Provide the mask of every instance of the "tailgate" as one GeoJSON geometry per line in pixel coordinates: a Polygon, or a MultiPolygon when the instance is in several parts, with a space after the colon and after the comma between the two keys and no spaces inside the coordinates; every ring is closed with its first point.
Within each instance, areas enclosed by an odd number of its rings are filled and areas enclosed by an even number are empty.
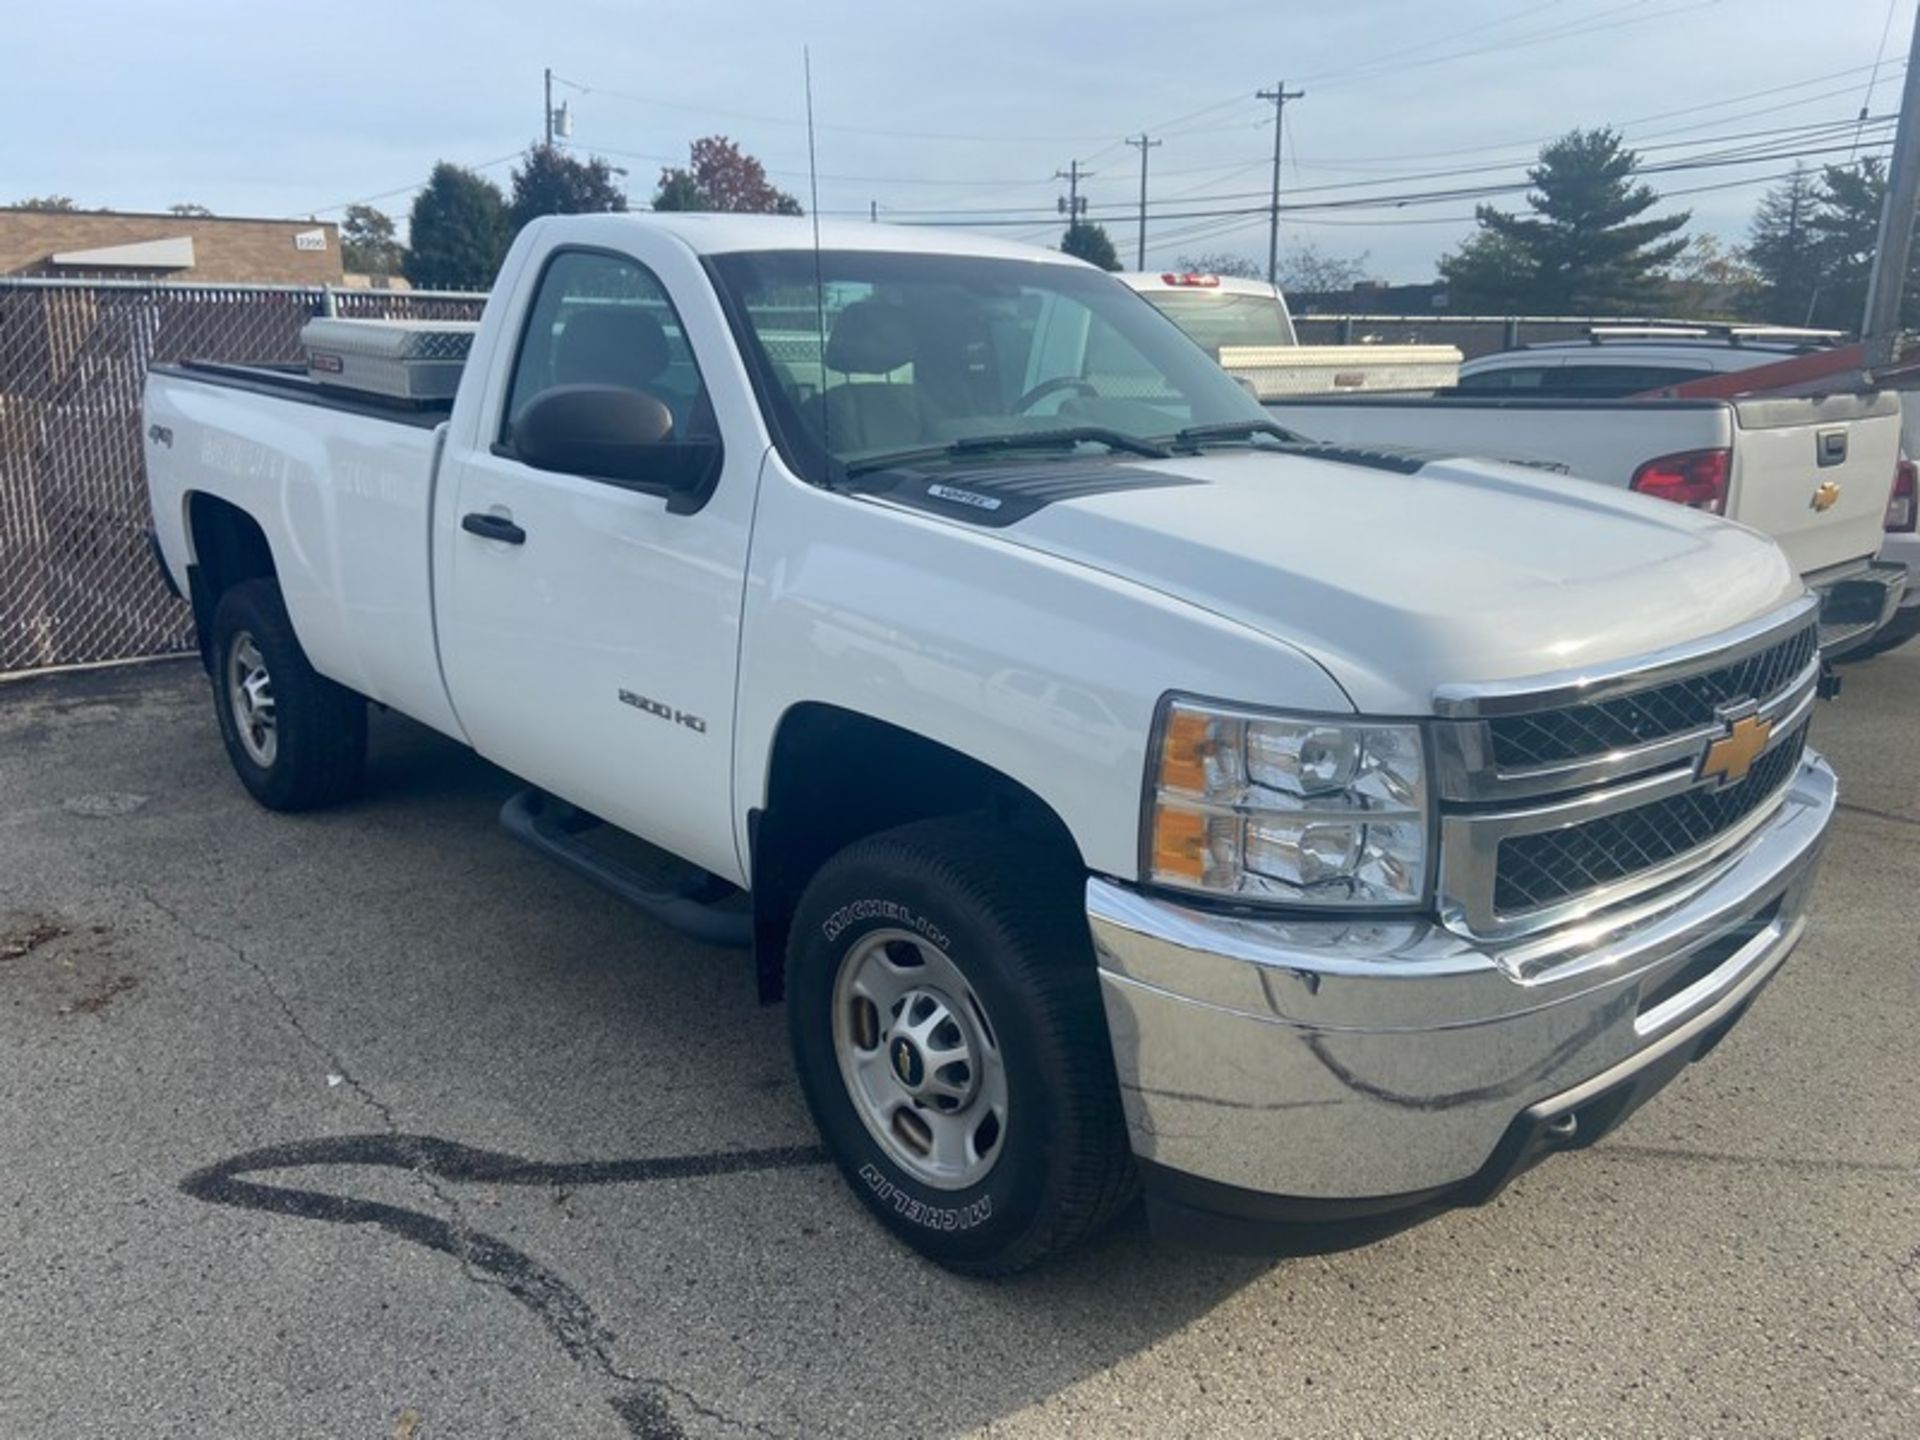
{"type": "Polygon", "coordinates": [[[1728,506],[1728,516],[1774,537],[1803,576],[1873,555],[1879,546],[1900,445],[1900,403],[1895,393],[1879,392],[1868,395],[1735,399],[1735,470],[1728,506]]]}

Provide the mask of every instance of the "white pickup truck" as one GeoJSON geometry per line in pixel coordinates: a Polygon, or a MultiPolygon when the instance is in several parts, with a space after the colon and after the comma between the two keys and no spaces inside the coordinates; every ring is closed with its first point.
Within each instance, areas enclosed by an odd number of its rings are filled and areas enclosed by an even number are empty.
{"type": "Polygon", "coordinates": [[[1251,279],[1185,271],[1120,273],[1115,277],[1153,304],[1258,398],[1271,401],[1301,395],[1393,391],[1427,392],[1456,384],[1464,357],[1459,349],[1445,344],[1392,344],[1300,345],[1284,295],[1276,285],[1251,279]]]}
{"type": "Polygon", "coordinates": [[[1736,520],[1774,539],[1822,601],[1822,645],[1831,658],[1868,643],[1893,614],[1906,585],[1901,567],[1875,566],[1900,451],[1900,401],[1896,394],[1680,399],[1606,394],[1599,370],[1591,370],[1593,388],[1537,391],[1491,387],[1508,372],[1472,371],[1457,389],[1428,396],[1290,397],[1266,405],[1279,424],[1322,441],[1360,447],[1416,446],[1440,454],[1493,457],[1645,494],[1736,520]]]}
{"type": "Polygon", "coordinates": [[[1591,1142],[1727,1031],[1798,941],[1836,786],[1806,738],[1820,680],[1811,597],[1772,543],[1709,515],[1518,468],[1297,444],[1167,320],[1109,276],[1053,253],[922,231],[743,216],[558,217],[529,225],[508,256],[449,403],[408,382],[396,399],[342,382],[373,370],[316,345],[310,373],[187,363],[154,370],[144,420],[156,542],[167,573],[190,598],[231,763],[262,804],[292,810],[348,798],[361,770],[371,700],[457,739],[529,783],[502,813],[515,836],[673,925],[754,950],[763,997],[786,1000],[800,1083],[828,1148],[873,1214],[925,1255],[974,1274],[1011,1271],[1088,1234],[1144,1186],[1155,1224],[1227,1245],[1264,1243],[1278,1221],[1483,1198],[1544,1153],[1591,1142]]]}

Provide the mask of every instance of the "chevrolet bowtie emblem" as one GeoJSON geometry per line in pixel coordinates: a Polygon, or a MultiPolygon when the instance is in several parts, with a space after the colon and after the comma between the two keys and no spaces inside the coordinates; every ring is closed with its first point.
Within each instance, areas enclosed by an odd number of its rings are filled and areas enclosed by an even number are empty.
{"type": "Polygon", "coordinates": [[[1841,487],[1836,481],[1824,481],[1816,488],[1810,502],[1811,508],[1816,512],[1824,512],[1832,508],[1840,499],[1841,487]]]}
{"type": "Polygon", "coordinates": [[[1702,759],[1698,774],[1700,780],[1712,779],[1725,786],[1736,783],[1746,777],[1755,761],[1766,748],[1773,728],[1773,720],[1747,715],[1729,723],[1727,733],[1712,742],[1702,759]]]}

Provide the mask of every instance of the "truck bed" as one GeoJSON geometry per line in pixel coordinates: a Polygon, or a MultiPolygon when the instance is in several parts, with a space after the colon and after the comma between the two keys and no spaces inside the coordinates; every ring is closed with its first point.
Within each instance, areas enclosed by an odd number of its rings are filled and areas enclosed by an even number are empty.
{"type": "MultiPolygon", "coordinates": [[[[311,663],[324,675],[449,734],[461,734],[440,680],[430,592],[430,522],[445,402],[420,402],[346,391],[314,382],[295,369],[191,363],[153,366],[146,389],[147,464],[156,533],[164,554],[177,560],[189,553],[185,532],[202,491],[254,517],[277,517],[284,528],[269,533],[283,596],[311,663]]],[[[174,571],[176,583],[186,582],[183,564],[174,571]]]]}
{"type": "Polygon", "coordinates": [[[297,365],[245,365],[189,360],[176,363],[160,363],[150,366],[150,373],[230,388],[338,411],[430,429],[447,419],[451,411],[452,399],[409,399],[319,382],[297,365]]]}

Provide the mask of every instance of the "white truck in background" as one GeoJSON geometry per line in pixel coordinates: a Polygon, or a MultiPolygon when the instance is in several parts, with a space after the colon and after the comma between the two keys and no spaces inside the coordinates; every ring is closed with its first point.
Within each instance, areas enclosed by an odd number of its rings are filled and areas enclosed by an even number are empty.
{"type": "Polygon", "coordinates": [[[1261,281],[1206,273],[1176,272],[1121,272],[1117,278],[1148,300],[1260,400],[1328,393],[1431,391],[1456,384],[1463,353],[1451,345],[1413,344],[1300,345],[1286,300],[1279,287],[1261,281]]]}
{"type": "Polygon", "coordinates": [[[1821,678],[1811,597],[1774,544],[1705,513],[1506,465],[1297,443],[1177,329],[1105,274],[1055,253],[926,231],[701,214],[549,217],[522,230],[472,335],[319,326],[306,371],[192,363],[154,368],[143,425],[155,540],[166,575],[190,598],[217,719],[236,776],[262,805],[287,811],[347,801],[360,777],[373,701],[469,746],[528,784],[501,812],[515,838],[670,925],[753,951],[763,999],[784,999],[801,1088],[831,1155],[878,1222],[931,1258],[973,1274],[1013,1271],[1092,1232],[1142,1188],[1155,1226],[1238,1246],[1289,1220],[1483,1199],[1544,1154],[1593,1142],[1727,1032],[1796,946],[1837,793],[1808,736],[1821,678]],[[451,396],[430,370],[466,349],[451,396]]]}
{"type": "Polygon", "coordinates": [[[1300,396],[1265,402],[1276,421],[1300,435],[1347,448],[1402,448],[1502,460],[1654,497],[1735,520],[1775,540],[1822,603],[1822,646],[1831,659],[1868,644],[1893,615],[1906,586],[1903,566],[1876,564],[1900,458],[1901,402],[1896,393],[1697,399],[1495,387],[1479,372],[1458,388],[1424,396],[1300,396]]]}
{"type": "MultiPolygon", "coordinates": [[[[1460,388],[1466,393],[1540,397],[1558,395],[1617,398],[1685,385],[1705,377],[1743,372],[1834,347],[1846,341],[1845,332],[1764,325],[1615,325],[1595,325],[1585,339],[1539,343],[1477,357],[1461,367],[1460,388]]],[[[1904,588],[1892,617],[1877,631],[1838,652],[1862,658],[1910,641],[1920,630],[1920,471],[1920,401],[1902,396],[1901,455],[1883,523],[1883,539],[1875,562],[1883,575],[1895,579],[1905,569],[1904,588]]]]}

